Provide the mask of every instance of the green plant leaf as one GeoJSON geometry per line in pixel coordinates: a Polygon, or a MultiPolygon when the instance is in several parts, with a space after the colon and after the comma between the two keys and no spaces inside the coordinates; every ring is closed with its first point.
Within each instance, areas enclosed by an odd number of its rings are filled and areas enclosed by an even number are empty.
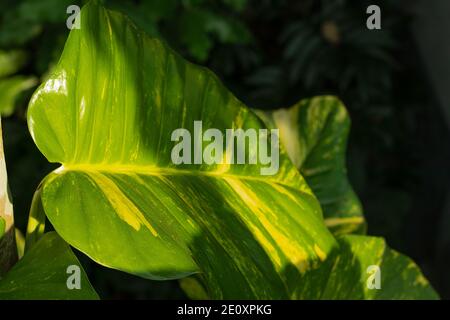
{"type": "Polygon", "coordinates": [[[320,299],[382,299],[438,299],[439,297],[413,261],[407,257],[389,248],[382,238],[354,235],[345,235],[337,237],[339,246],[319,268],[303,275],[302,284],[296,294],[295,298],[320,299]],[[379,288],[369,288],[368,284],[376,284],[371,276],[373,274],[373,266],[379,268],[380,279],[379,288]]]}
{"type": "Polygon", "coordinates": [[[46,218],[44,210],[42,206],[40,188],[34,194],[29,214],[25,241],[24,246],[24,250],[27,251],[44,235],[46,218]]]}
{"type": "Polygon", "coordinates": [[[37,84],[37,79],[34,77],[28,77],[19,75],[5,79],[0,79],[0,111],[1,115],[5,116],[9,116],[14,112],[16,99],[20,93],[26,90],[31,88],[37,84]]]}
{"type": "MultiPolygon", "coordinates": [[[[293,284],[294,288],[292,298],[297,299],[354,300],[365,299],[388,300],[386,299],[403,300],[417,299],[422,300],[434,300],[440,298],[423,275],[418,266],[409,258],[389,248],[382,238],[357,235],[342,235],[337,237],[338,245],[320,266],[302,275],[298,281],[302,285],[293,284]],[[375,272],[379,272],[379,287],[369,287],[368,284],[374,285],[376,280],[372,276],[375,272]]],[[[204,291],[201,279],[197,277],[191,277],[180,280],[180,286],[191,299],[209,299],[204,291]]]]}
{"type": "Polygon", "coordinates": [[[21,232],[18,228],[15,228],[15,237],[17,249],[17,254],[19,259],[21,259],[23,257],[25,249],[25,238],[21,232]]]}
{"type": "Polygon", "coordinates": [[[190,276],[192,277],[188,277],[180,279],[179,282],[180,286],[190,299],[195,300],[206,300],[210,299],[207,292],[202,284],[202,281],[200,277],[196,276],[190,276]]]}
{"type": "Polygon", "coordinates": [[[226,128],[265,129],[261,120],[232,95],[210,71],[186,62],[159,40],[151,38],[136,28],[121,14],[109,11],[91,2],[81,10],[81,28],[71,31],[61,58],[53,73],[32,96],[28,112],[28,124],[35,143],[49,161],[61,163],[61,167],[44,179],[39,190],[42,207],[53,226],[65,240],[100,264],[151,279],[172,279],[198,273],[206,284],[209,296],[216,298],[290,298],[293,291],[289,284],[296,283],[301,274],[318,266],[336,244],[323,222],[320,205],[285,153],[281,149],[278,173],[269,177],[260,174],[261,165],[174,165],[171,160],[171,133],[179,127],[193,132],[193,120],[202,120],[204,128],[216,128],[223,132],[226,128]]]}
{"type": "Polygon", "coordinates": [[[0,282],[0,300],[7,299],[15,300],[24,299],[98,299],[98,296],[92,287],[81,265],[67,244],[60,238],[56,232],[50,232],[45,234],[37,244],[28,252],[23,257],[6,275],[0,282]],[[79,270],[80,282],[80,289],[75,288],[69,289],[68,281],[70,285],[72,280],[70,277],[77,274],[73,272],[68,272],[70,266],[74,266],[79,270]]]}
{"type": "Polygon", "coordinates": [[[5,159],[3,149],[3,139],[1,122],[0,118],[0,234],[2,234],[0,237],[0,279],[14,264],[18,260],[17,249],[15,241],[15,233],[13,209],[8,188],[8,182],[5,159]]]}
{"type": "Polygon", "coordinates": [[[26,52],[19,50],[14,50],[8,51],[0,50],[0,78],[16,73],[26,62],[27,59],[26,52]]]}
{"type": "Polygon", "coordinates": [[[291,159],[303,176],[321,204],[326,224],[334,234],[359,233],[365,233],[366,226],[361,205],[347,178],[345,158],[347,139],[350,127],[350,120],[344,106],[336,97],[325,96],[300,101],[299,103],[288,109],[282,109],[274,111],[256,111],[269,127],[280,128],[280,138],[291,159]]]}
{"type": "Polygon", "coordinates": [[[0,240],[5,232],[6,224],[5,220],[1,217],[0,218],[0,240]]]}

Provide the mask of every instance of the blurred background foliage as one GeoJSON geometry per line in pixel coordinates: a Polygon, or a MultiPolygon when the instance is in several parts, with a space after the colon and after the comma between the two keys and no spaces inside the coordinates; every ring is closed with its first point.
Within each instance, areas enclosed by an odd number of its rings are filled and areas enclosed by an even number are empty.
{"type": "MultiPolygon", "coordinates": [[[[450,219],[443,215],[450,178],[450,135],[423,71],[422,63],[409,30],[415,14],[409,11],[408,1],[376,1],[382,9],[382,30],[371,31],[366,28],[366,9],[373,1],[327,0],[152,0],[103,0],[106,6],[124,12],[150,35],[161,37],[188,60],[210,67],[239,98],[251,107],[264,108],[288,107],[303,98],[321,94],[339,95],[349,109],[352,125],[348,156],[349,176],[364,206],[369,234],[383,236],[392,247],[412,257],[419,265],[443,298],[450,298],[450,243],[448,235],[450,219]]],[[[69,31],[66,27],[66,8],[71,4],[81,5],[87,1],[64,0],[0,0],[0,111],[4,120],[5,151],[18,228],[24,230],[33,193],[41,180],[54,166],[46,161],[34,145],[26,127],[26,107],[32,92],[57,62],[69,31]]],[[[184,298],[176,282],[148,281],[101,267],[80,255],[92,282],[103,298],[184,298]]]]}

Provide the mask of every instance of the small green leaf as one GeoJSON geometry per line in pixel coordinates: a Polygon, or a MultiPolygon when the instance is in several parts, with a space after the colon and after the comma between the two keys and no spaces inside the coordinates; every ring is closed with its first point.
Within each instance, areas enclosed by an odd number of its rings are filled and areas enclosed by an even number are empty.
{"type": "Polygon", "coordinates": [[[6,275],[0,282],[0,300],[43,299],[98,299],[98,296],[92,287],[81,265],[67,244],[54,232],[50,232],[45,234],[37,244],[28,252],[23,257],[6,275]],[[71,273],[67,271],[70,266],[74,266],[79,273],[74,272],[73,276],[80,276],[80,290],[67,285],[71,283],[71,273]]]}
{"type": "Polygon", "coordinates": [[[19,94],[24,91],[31,88],[37,84],[37,80],[35,77],[17,76],[4,79],[0,79],[0,111],[1,115],[5,116],[9,116],[14,112],[16,100],[19,94]]]}
{"type": "Polygon", "coordinates": [[[324,96],[303,100],[289,109],[283,109],[269,112],[265,111],[256,111],[269,126],[279,128],[281,140],[294,164],[300,171],[318,199],[322,207],[326,224],[334,234],[359,233],[365,233],[365,222],[361,205],[348,180],[345,160],[347,139],[350,127],[350,120],[343,104],[335,97],[324,96]]]}
{"type": "Polygon", "coordinates": [[[6,51],[0,50],[0,78],[16,73],[26,62],[26,53],[20,50],[16,50],[6,51]]]}

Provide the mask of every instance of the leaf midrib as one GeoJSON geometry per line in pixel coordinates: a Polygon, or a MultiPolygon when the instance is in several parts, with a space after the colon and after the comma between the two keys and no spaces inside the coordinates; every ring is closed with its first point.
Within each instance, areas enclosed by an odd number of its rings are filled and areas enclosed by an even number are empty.
{"type": "MultiPolygon", "coordinates": [[[[236,179],[253,181],[270,184],[277,184],[290,189],[301,192],[305,192],[302,187],[301,190],[298,185],[285,182],[281,180],[268,178],[262,178],[265,176],[254,176],[235,174],[231,174],[218,171],[192,170],[153,166],[151,165],[124,165],[102,164],[62,164],[60,167],[53,171],[53,173],[59,174],[72,171],[87,172],[99,173],[132,174],[136,174],[152,176],[202,176],[220,179],[236,179]]],[[[300,173],[298,178],[301,178],[300,173]]]]}

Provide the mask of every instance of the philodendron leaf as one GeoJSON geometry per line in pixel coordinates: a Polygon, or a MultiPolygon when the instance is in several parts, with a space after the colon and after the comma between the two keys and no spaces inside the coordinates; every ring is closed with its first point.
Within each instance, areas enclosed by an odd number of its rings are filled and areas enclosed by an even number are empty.
{"type": "Polygon", "coordinates": [[[359,233],[365,233],[365,222],[361,205],[350,184],[347,177],[345,158],[347,139],[350,127],[350,119],[344,106],[337,98],[330,96],[325,96],[303,100],[289,109],[282,109],[274,111],[256,111],[268,126],[279,128],[281,140],[291,159],[303,176],[321,204],[326,224],[334,234],[359,233]]]}
{"type": "Polygon", "coordinates": [[[98,296],[92,287],[81,265],[67,244],[60,238],[56,232],[50,232],[45,234],[33,248],[23,256],[23,258],[8,272],[4,278],[0,280],[0,300],[9,299],[56,299],[60,300],[65,299],[98,299],[98,296]]]}
{"type": "Polygon", "coordinates": [[[81,10],[81,28],[71,31],[61,58],[53,73],[32,96],[28,113],[29,128],[36,144],[49,161],[62,163],[61,167],[44,179],[39,191],[42,207],[54,227],[65,240],[100,264],[152,279],[172,279],[198,273],[206,284],[209,296],[215,298],[290,298],[294,290],[290,285],[297,282],[301,274],[319,265],[336,244],[323,222],[319,203],[285,153],[280,151],[278,172],[273,175],[261,175],[262,164],[221,165],[193,164],[176,165],[171,161],[172,133],[179,128],[185,128],[193,134],[194,120],[202,120],[203,130],[216,127],[222,134],[227,128],[266,129],[262,121],[232,95],[210,71],[186,62],[159,40],[151,38],[134,27],[126,17],[90,2],[81,10]]]}
{"type": "Polygon", "coordinates": [[[0,278],[7,272],[18,259],[15,238],[15,231],[14,224],[13,209],[8,190],[8,186],[6,166],[3,148],[3,140],[1,122],[0,118],[0,278]]]}
{"type": "Polygon", "coordinates": [[[305,274],[302,280],[303,284],[296,293],[295,298],[320,299],[438,299],[439,297],[430,285],[414,262],[407,257],[389,248],[382,238],[354,235],[344,235],[337,238],[339,246],[319,268],[305,274]]]}

